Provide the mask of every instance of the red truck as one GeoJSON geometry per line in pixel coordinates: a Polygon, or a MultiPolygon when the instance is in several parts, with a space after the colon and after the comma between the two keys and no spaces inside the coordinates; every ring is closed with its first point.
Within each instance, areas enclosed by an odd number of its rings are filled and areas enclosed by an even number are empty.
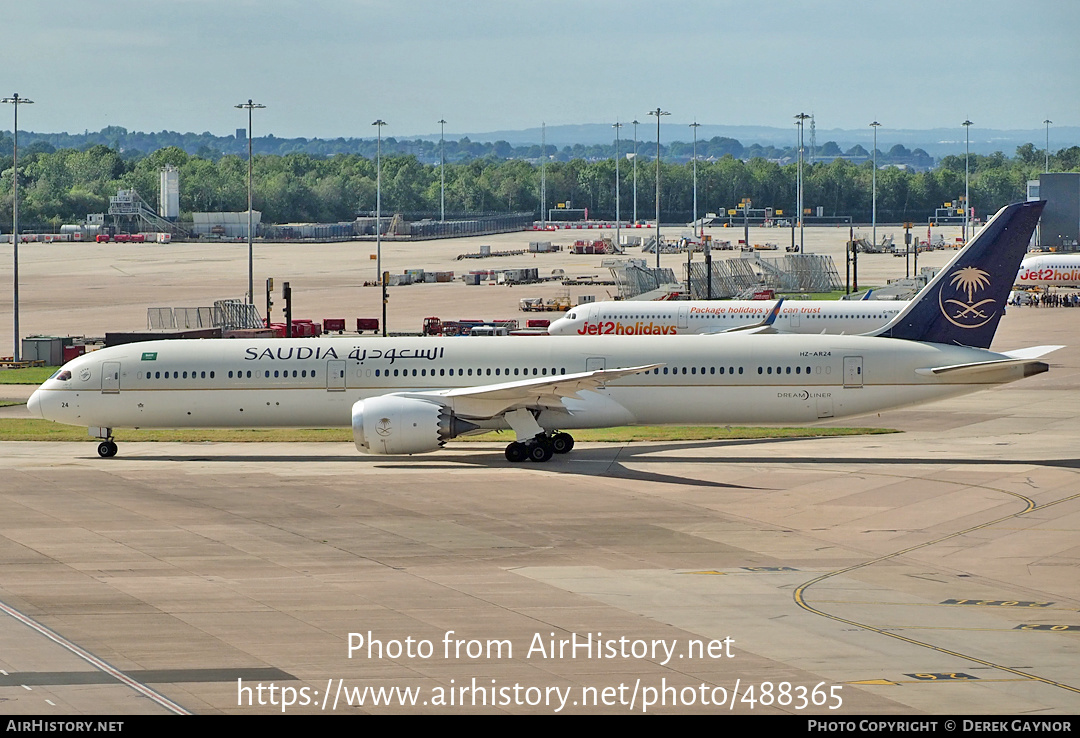
{"type": "Polygon", "coordinates": [[[107,234],[98,234],[95,239],[97,243],[107,243],[111,241],[118,243],[145,243],[145,234],[140,233],[132,234],[121,233],[114,236],[107,234]]]}

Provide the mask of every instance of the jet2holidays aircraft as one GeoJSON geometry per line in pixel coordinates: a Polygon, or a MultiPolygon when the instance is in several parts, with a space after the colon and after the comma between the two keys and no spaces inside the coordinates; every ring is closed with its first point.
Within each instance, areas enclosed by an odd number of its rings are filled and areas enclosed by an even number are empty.
{"type": "MultiPolygon", "coordinates": [[[[659,336],[731,332],[758,328],[777,302],[754,300],[715,300],[711,301],[607,301],[578,306],[553,322],[548,329],[550,335],[636,335],[659,336]]],[[[907,300],[862,300],[810,301],[786,302],[778,311],[772,326],[773,332],[798,333],[861,334],[881,328],[907,306],[907,300]]]]}
{"type": "Polygon", "coordinates": [[[749,332],[657,338],[651,336],[412,338],[217,339],[153,341],[105,348],[70,361],[35,391],[27,406],[34,416],[88,428],[104,458],[116,455],[114,428],[351,427],[358,451],[369,454],[402,455],[434,451],[459,435],[492,429],[511,429],[517,436],[504,450],[508,460],[543,462],[574,447],[569,430],[639,424],[788,424],[859,415],[961,395],[1048,371],[1040,357],[1057,347],[1045,346],[998,353],[988,351],[1021,258],[1045,203],[1033,202],[1005,206],[905,308],[874,335],[768,334],[749,332]]]}
{"type": "Polygon", "coordinates": [[[1014,283],[1019,286],[1080,286],[1080,254],[1072,253],[1067,254],[1050,253],[1030,256],[1022,261],[1014,283]]]}

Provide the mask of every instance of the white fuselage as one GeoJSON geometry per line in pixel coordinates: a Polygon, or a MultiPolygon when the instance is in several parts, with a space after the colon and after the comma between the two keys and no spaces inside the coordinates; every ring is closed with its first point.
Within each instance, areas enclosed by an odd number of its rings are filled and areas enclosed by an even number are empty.
{"type": "MultiPolygon", "coordinates": [[[[572,309],[550,325],[548,330],[551,335],[672,335],[714,333],[753,325],[762,321],[775,306],[775,301],[739,300],[735,301],[612,301],[582,305],[572,309]]],[[[908,301],[864,300],[831,300],[827,301],[788,301],[783,304],[773,326],[777,332],[804,334],[861,334],[881,328],[907,305],[908,301]]]]}
{"type": "MultiPolygon", "coordinates": [[[[658,367],[564,399],[561,407],[543,409],[536,419],[543,427],[567,429],[639,424],[803,423],[873,412],[963,394],[1024,377],[1024,367],[1009,366],[982,372],[976,379],[928,375],[926,368],[1006,358],[980,349],[858,336],[732,335],[675,337],[660,342],[648,337],[596,337],[586,341],[571,337],[411,338],[326,337],[307,339],[155,341],[102,349],[70,361],[35,393],[28,404],[32,413],[58,422],[95,428],[349,427],[353,402],[381,395],[491,385],[594,370],[662,364],[658,367]]],[[[503,416],[469,418],[481,428],[508,428],[503,416]]]]}
{"type": "Polygon", "coordinates": [[[1044,254],[1026,258],[1021,264],[1016,278],[1015,285],[1020,286],[1080,286],[1080,254],[1044,254]]]}

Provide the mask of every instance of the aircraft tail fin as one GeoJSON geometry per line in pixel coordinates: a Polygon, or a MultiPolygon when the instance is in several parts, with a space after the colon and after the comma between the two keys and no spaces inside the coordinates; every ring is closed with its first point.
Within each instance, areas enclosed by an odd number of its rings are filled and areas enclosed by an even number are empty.
{"type": "Polygon", "coordinates": [[[733,328],[712,330],[703,332],[705,334],[728,333],[738,332],[761,333],[777,333],[774,324],[780,312],[780,310],[785,298],[779,298],[775,304],[761,321],[753,324],[741,326],[733,328]]]}
{"type": "Polygon", "coordinates": [[[871,335],[927,342],[989,348],[1002,315],[1019,266],[1046,202],[1034,201],[1009,205],[1001,209],[892,321],[871,335]]]}

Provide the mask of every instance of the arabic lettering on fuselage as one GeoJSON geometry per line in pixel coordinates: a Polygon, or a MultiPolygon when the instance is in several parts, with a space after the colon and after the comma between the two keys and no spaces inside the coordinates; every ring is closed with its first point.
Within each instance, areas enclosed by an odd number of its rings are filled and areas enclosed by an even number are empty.
{"type": "MultiPolygon", "coordinates": [[[[392,348],[385,350],[354,347],[346,357],[362,365],[365,361],[380,360],[392,365],[399,360],[424,360],[433,361],[443,358],[445,351],[443,347],[421,348],[392,348]]],[[[341,358],[333,346],[322,347],[299,346],[295,347],[258,348],[250,347],[245,349],[245,361],[274,360],[324,360],[341,358]]]]}

